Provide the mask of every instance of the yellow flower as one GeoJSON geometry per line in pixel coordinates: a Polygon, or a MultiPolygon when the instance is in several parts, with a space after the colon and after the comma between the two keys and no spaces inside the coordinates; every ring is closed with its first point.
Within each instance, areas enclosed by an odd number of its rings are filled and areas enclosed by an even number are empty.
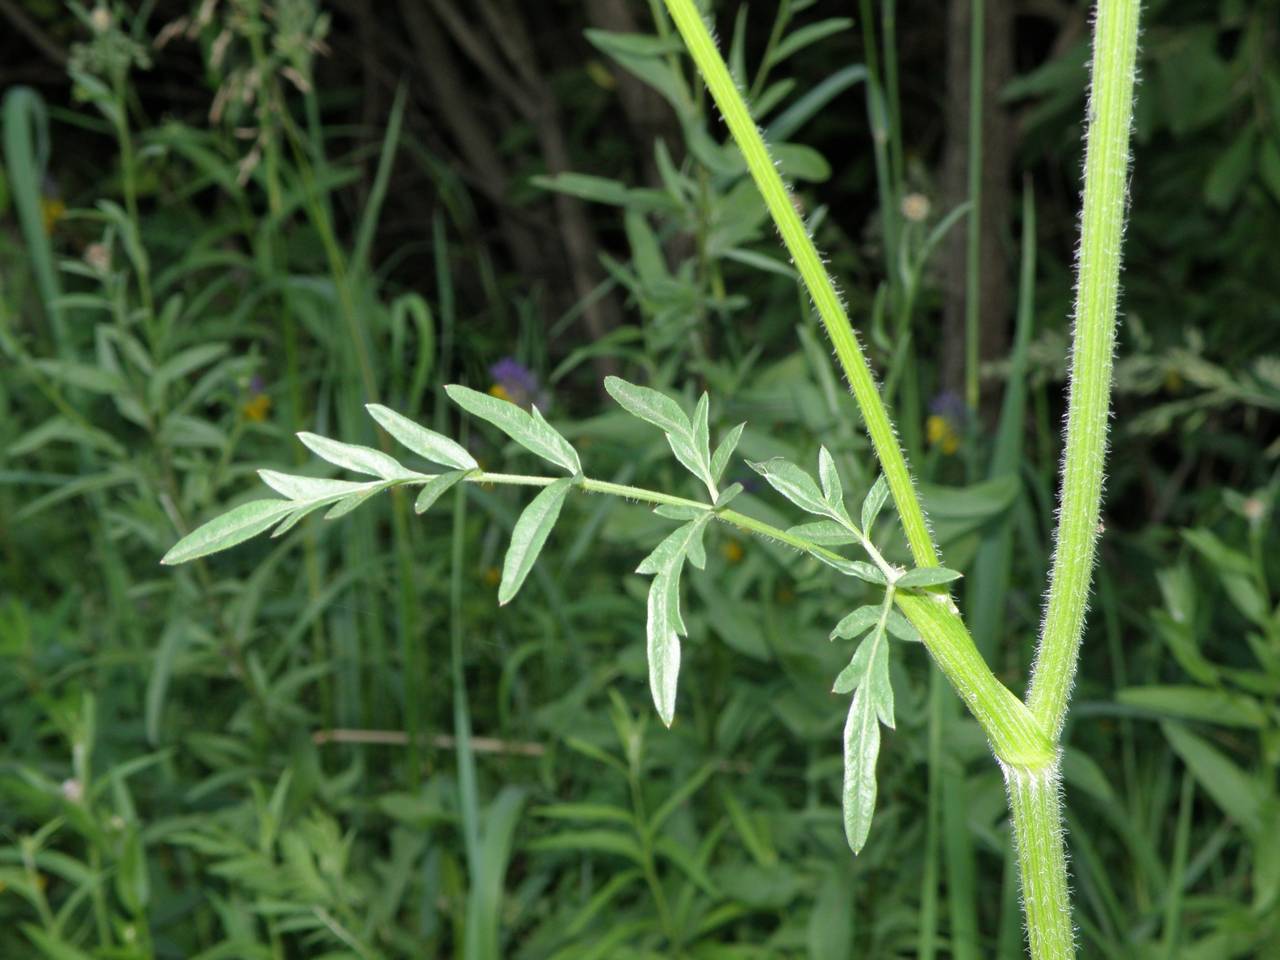
{"type": "Polygon", "coordinates": [[[509,393],[502,384],[495,384],[488,390],[489,394],[499,399],[504,400],[509,402],[513,402],[509,393]]]}
{"type": "Polygon", "coordinates": [[[616,81],[612,73],[598,60],[587,61],[585,67],[588,77],[602,89],[611,90],[616,86],[616,81]]]}
{"type": "Polygon", "coordinates": [[[66,205],[60,198],[42,197],[41,202],[41,211],[45,233],[51,235],[57,223],[66,215],[66,205]]]}
{"type": "Polygon", "coordinates": [[[270,412],[272,403],[271,399],[266,393],[257,393],[242,405],[242,413],[245,419],[255,422],[265,422],[270,412]]]}
{"type": "Polygon", "coordinates": [[[939,447],[945,455],[953,455],[959,450],[959,439],[950,421],[945,416],[934,414],[929,416],[926,422],[926,433],[928,441],[931,446],[939,447]]]}
{"type": "Polygon", "coordinates": [[[723,545],[721,549],[723,555],[729,564],[737,564],[744,558],[744,550],[741,544],[735,540],[727,540],[723,545]]]}

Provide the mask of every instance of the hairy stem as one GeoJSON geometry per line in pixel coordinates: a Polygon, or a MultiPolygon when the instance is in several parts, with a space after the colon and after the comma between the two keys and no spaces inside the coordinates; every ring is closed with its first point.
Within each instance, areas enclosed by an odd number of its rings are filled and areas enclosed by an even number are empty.
{"type": "MultiPolygon", "coordinates": [[[[1140,0],[1099,0],[1096,14],[1075,324],[1059,525],[1049,595],[1027,703],[1040,728],[1051,732],[1055,749],[1060,738],[1079,652],[1094,560],[1103,477],[1125,209],[1140,0]]],[[[1044,767],[1005,768],[1018,855],[1026,927],[1032,960],[1070,960],[1075,954],[1068,888],[1057,759],[1044,767]]]]}
{"type": "Polygon", "coordinates": [[[915,563],[922,567],[939,565],[938,554],[901,448],[869,366],[844,309],[838,293],[772,159],[761,134],[693,0],[666,0],[666,5],[696,65],[741,152],[830,339],[858,405],[896,505],[915,563]]]}
{"type": "Polygon", "coordinates": [[[1066,960],[1075,956],[1061,811],[1062,805],[1058,763],[1056,759],[1050,764],[1040,768],[1005,767],[1004,771],[1012,815],[1022,889],[1022,903],[1031,957],[1035,960],[1066,960]]]}
{"type": "Polygon", "coordinates": [[[1047,605],[1027,703],[1046,730],[1061,731],[1077,661],[1095,555],[1103,480],[1127,184],[1139,11],[1139,0],[1099,0],[1096,17],[1075,322],[1059,524],[1047,605]]]}

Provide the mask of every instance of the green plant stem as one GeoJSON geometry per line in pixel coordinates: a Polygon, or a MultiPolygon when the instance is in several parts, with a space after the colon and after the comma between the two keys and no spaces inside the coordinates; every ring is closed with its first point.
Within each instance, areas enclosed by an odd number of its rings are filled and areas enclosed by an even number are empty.
{"type": "Polygon", "coordinates": [[[666,0],[666,6],[739,148],[822,321],[863,416],[867,430],[891,490],[916,565],[924,567],[939,565],[938,552],[933,542],[904,457],[869,366],[842,305],[841,300],[773,162],[761,134],[739,92],[706,24],[691,0],[666,0]]]}
{"type": "Polygon", "coordinates": [[[1022,904],[1032,960],[1065,960],[1075,955],[1061,813],[1062,801],[1057,759],[1041,770],[1004,767],[1012,815],[1022,889],[1022,904]]]}
{"type": "Polygon", "coordinates": [[[1079,270],[1060,517],[1048,601],[1027,704],[1040,728],[1050,732],[1055,748],[1054,760],[1041,768],[1004,766],[1017,847],[1025,919],[1032,960],[1070,960],[1075,954],[1067,881],[1057,749],[1078,658],[1094,558],[1102,487],[1128,169],[1139,12],[1139,0],[1100,0],[1096,14],[1079,270]]]}
{"type": "Polygon", "coordinates": [[[966,347],[965,378],[965,400],[971,419],[977,415],[980,399],[980,381],[979,374],[980,352],[979,298],[981,283],[981,209],[983,112],[984,90],[983,66],[985,29],[984,0],[971,0],[970,67],[970,85],[967,164],[969,212],[966,247],[965,343],[966,347]]]}
{"type": "Polygon", "coordinates": [[[1100,0],[1096,18],[1076,308],[1059,525],[1047,605],[1028,698],[1029,707],[1046,730],[1060,732],[1077,663],[1094,560],[1103,480],[1129,160],[1129,139],[1133,105],[1139,0],[1100,0]]]}

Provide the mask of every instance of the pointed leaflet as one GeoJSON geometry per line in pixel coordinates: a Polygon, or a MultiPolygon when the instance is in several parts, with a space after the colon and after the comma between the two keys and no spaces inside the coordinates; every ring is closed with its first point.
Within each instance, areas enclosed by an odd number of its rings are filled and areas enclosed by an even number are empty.
{"type": "Polygon", "coordinates": [[[787,532],[819,545],[842,545],[856,542],[857,538],[842,525],[831,520],[824,519],[793,526],[787,532]]]}
{"type": "Polygon", "coordinates": [[[628,412],[668,433],[673,433],[686,437],[692,437],[693,426],[677,402],[656,390],[636,385],[615,376],[608,376],[604,382],[606,392],[628,412]]]}
{"type": "Polygon", "coordinates": [[[694,416],[692,442],[697,459],[698,469],[694,472],[705,484],[713,498],[717,495],[716,482],[712,474],[710,442],[709,413],[709,395],[704,392],[701,396],[696,407],[694,416]]]}
{"type": "Polygon", "coordinates": [[[296,435],[311,450],[326,461],[359,473],[377,476],[385,480],[405,479],[417,476],[391,457],[373,448],[334,440],[308,432],[301,432],[296,435]]]}
{"type": "Polygon", "coordinates": [[[679,580],[686,557],[701,569],[705,564],[705,552],[702,545],[702,536],[713,514],[707,511],[670,533],[639,565],[636,572],[656,574],[650,586],[647,604],[646,642],[651,689],[659,716],[668,727],[673,720],[680,660],[680,636],[687,633],[679,608],[679,580]]]}
{"type": "Polygon", "coordinates": [[[879,627],[865,642],[874,645],[869,658],[869,667],[864,683],[868,688],[877,715],[880,721],[891,729],[895,727],[894,706],[894,697],[889,674],[889,646],[883,627],[879,627]]]}
{"type": "Polygon", "coordinates": [[[725,507],[744,490],[743,484],[735,482],[728,487],[720,491],[715,499],[714,506],[718,509],[725,507]]]}
{"type": "Polygon", "coordinates": [[[694,543],[700,543],[702,532],[712,515],[709,511],[702,511],[700,516],[674,530],[657,545],[651,553],[642,560],[635,571],[640,574],[656,574],[675,565],[690,549],[694,543]]]}
{"type": "Polygon", "coordinates": [[[882,571],[872,564],[864,561],[853,561],[840,557],[832,557],[822,553],[811,552],[811,556],[832,567],[847,576],[851,576],[869,583],[884,585],[887,581],[882,571]]]}
{"type": "Polygon", "coordinates": [[[897,610],[890,610],[886,625],[889,633],[903,641],[910,642],[922,642],[922,638],[914,626],[897,610]]]}
{"type": "Polygon", "coordinates": [[[286,516],[272,531],[270,535],[273,539],[281,537],[308,515],[321,507],[324,502],[316,501],[299,507],[292,513],[286,516]]]}
{"type": "Polygon", "coordinates": [[[373,496],[389,487],[389,483],[370,484],[368,489],[350,494],[337,501],[324,516],[326,520],[339,518],[351,512],[373,496]]]}
{"type": "Polygon", "coordinates": [[[572,477],[555,481],[539,493],[522,512],[513,530],[510,544],[505,556],[499,592],[499,605],[505,605],[514,597],[527,577],[560,513],[564,500],[574,483],[572,477]]]}
{"type": "Polygon", "coordinates": [[[880,744],[879,724],[868,686],[865,682],[857,690],[852,702],[844,730],[843,743],[844,759],[843,804],[844,825],[848,843],[855,854],[860,852],[866,842],[875,808],[877,792],[875,770],[880,744]]]}
{"type": "Polygon", "coordinates": [[[384,406],[377,404],[367,404],[366,408],[372,417],[400,443],[431,462],[461,470],[478,469],[478,464],[466,449],[451,439],[428,429],[384,406]]]}
{"type": "Polygon", "coordinates": [[[421,514],[427,511],[439,498],[444,493],[465,477],[469,470],[458,470],[440,474],[434,477],[423,486],[415,502],[414,509],[416,514],[421,514]]]}
{"type": "Polygon", "coordinates": [[[670,570],[664,570],[655,577],[650,588],[647,605],[647,653],[651,690],[657,711],[664,724],[669,727],[673,721],[681,654],[679,637],[673,623],[674,618],[670,605],[673,594],[678,598],[678,584],[670,570]]]}
{"type": "Polygon", "coordinates": [[[823,445],[819,451],[819,476],[825,500],[841,514],[845,514],[843,489],[839,474],[832,456],[823,445]]]}
{"type": "Polygon", "coordinates": [[[709,400],[705,392],[699,401],[693,422],[688,418],[676,401],[656,390],[632,384],[612,375],[605,380],[606,391],[628,412],[662,430],[674,455],[680,463],[707,486],[709,493],[714,494],[716,482],[712,475],[709,441],[709,400]]]}
{"type": "Polygon", "coordinates": [[[166,565],[176,565],[223,550],[240,543],[265,530],[297,506],[288,500],[263,499],[248,502],[204,524],[184,537],[167,552],[160,562],[166,565]]]}
{"type": "Polygon", "coordinates": [[[799,467],[782,458],[774,458],[761,463],[750,462],[749,466],[766,479],[771,486],[796,506],[808,512],[831,517],[837,520],[841,519],[826,501],[817,485],[809,475],[799,467]]]}
{"type": "Polygon", "coordinates": [[[535,407],[531,414],[514,404],[460,385],[447,385],[445,390],[449,397],[466,411],[494,425],[526,449],[576,475],[581,472],[581,464],[577,454],[567,440],[545,421],[535,407]]]}
{"type": "Polygon", "coordinates": [[[844,639],[851,639],[861,634],[880,619],[882,608],[872,605],[866,605],[855,610],[843,618],[832,631],[829,638],[833,640],[838,637],[844,639]]]}
{"type": "Polygon", "coordinates": [[[669,446],[677,460],[692,474],[706,485],[709,492],[715,485],[709,481],[710,473],[706,456],[699,448],[693,438],[673,433],[667,433],[666,437],[669,446]]]}
{"type": "Polygon", "coordinates": [[[870,538],[872,528],[890,492],[886,477],[882,474],[872,486],[863,502],[861,510],[861,522],[864,533],[870,538]]]}
{"type": "Polygon", "coordinates": [[[727,435],[722,439],[711,458],[711,467],[712,479],[718,484],[721,480],[741,437],[746,424],[744,422],[731,429],[727,435]]]}
{"type": "Polygon", "coordinates": [[[959,572],[942,567],[920,567],[904,572],[895,582],[896,587],[922,587],[942,584],[956,580],[962,576],[959,572]]]}
{"type": "Polygon", "coordinates": [[[833,692],[837,694],[847,694],[855,690],[862,682],[867,672],[874,649],[874,645],[868,641],[860,644],[855,652],[848,665],[838,675],[833,685],[833,692]]]}
{"type": "Polygon", "coordinates": [[[270,487],[293,501],[313,501],[333,497],[340,497],[368,487],[375,482],[361,482],[316,478],[282,473],[266,469],[258,470],[259,477],[270,487]]]}

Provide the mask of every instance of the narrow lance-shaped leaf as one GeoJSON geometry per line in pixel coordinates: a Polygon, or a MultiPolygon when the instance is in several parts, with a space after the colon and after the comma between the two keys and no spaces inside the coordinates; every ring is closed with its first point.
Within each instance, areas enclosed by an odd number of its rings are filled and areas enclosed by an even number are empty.
{"type": "Polygon", "coordinates": [[[374,419],[401,444],[431,462],[461,470],[478,469],[478,464],[468,451],[453,440],[418,424],[385,406],[378,404],[367,404],[366,408],[374,419]]]}
{"type": "Polygon", "coordinates": [[[414,508],[416,514],[421,514],[427,511],[439,498],[467,475],[468,470],[458,470],[439,474],[424,484],[415,502],[414,508]]]}
{"type": "Polygon", "coordinates": [[[893,609],[889,611],[886,623],[888,631],[899,639],[908,642],[922,642],[922,638],[914,626],[897,610],[893,609]]]}
{"type": "Polygon", "coordinates": [[[514,404],[460,385],[447,385],[445,390],[449,397],[467,412],[494,425],[513,440],[530,451],[576,475],[581,472],[581,464],[576,452],[564,437],[548,424],[536,410],[531,414],[514,404]]]}
{"type": "Polygon", "coordinates": [[[720,442],[711,458],[711,471],[713,480],[718,484],[722,480],[725,471],[739,442],[746,425],[744,421],[731,429],[720,442]]]}
{"type": "Polygon", "coordinates": [[[883,626],[879,626],[865,642],[873,645],[869,660],[869,667],[865,681],[880,722],[891,729],[895,727],[894,697],[889,672],[889,646],[883,626]]]}
{"type": "Polygon", "coordinates": [[[714,498],[718,495],[716,480],[712,476],[710,441],[709,414],[709,396],[704,391],[699,400],[694,413],[692,440],[697,459],[698,469],[694,472],[706,486],[710,495],[714,498]]]}
{"type": "Polygon", "coordinates": [[[872,605],[865,605],[855,610],[843,618],[830,633],[830,640],[835,638],[850,639],[860,635],[877,622],[882,613],[882,608],[872,605]]]}
{"type": "Polygon", "coordinates": [[[259,476],[267,485],[289,499],[295,501],[312,501],[335,497],[340,497],[367,488],[375,482],[362,482],[317,478],[288,474],[266,469],[258,470],[259,476]]]}
{"type": "Polygon", "coordinates": [[[325,515],[326,520],[339,518],[351,512],[378,493],[388,488],[388,483],[371,484],[368,489],[347,495],[334,504],[325,515]]]}
{"type": "Polygon", "coordinates": [[[505,556],[499,591],[499,605],[505,605],[514,597],[527,577],[560,513],[564,500],[574,483],[573,479],[565,478],[556,481],[540,492],[521,513],[513,530],[510,545],[505,556]]]}
{"type": "Polygon", "coordinates": [[[700,539],[702,531],[712,515],[709,511],[702,511],[700,516],[677,528],[665,537],[637,567],[636,572],[640,574],[656,574],[675,565],[685,554],[693,543],[700,539]]]}
{"type": "Polygon", "coordinates": [[[876,520],[890,492],[886,477],[882,474],[872,486],[863,502],[861,510],[861,522],[864,533],[869,537],[876,520]]]}
{"type": "Polygon", "coordinates": [[[835,462],[826,447],[822,446],[819,451],[819,477],[824,498],[831,507],[841,514],[845,515],[843,488],[835,462]]]}
{"type": "Polygon", "coordinates": [[[417,476],[386,454],[370,447],[342,442],[307,432],[300,432],[297,437],[311,450],[326,461],[358,473],[377,476],[385,480],[406,479],[417,476]]]}
{"type": "Polygon", "coordinates": [[[851,704],[843,735],[844,759],[843,810],[845,831],[848,842],[854,853],[859,853],[865,845],[874,813],[877,795],[876,766],[880,743],[879,724],[868,686],[864,683],[858,687],[851,704]]]}
{"type": "Polygon", "coordinates": [[[868,669],[874,646],[868,642],[862,642],[857,648],[849,663],[837,676],[832,689],[834,693],[843,695],[853,692],[863,681],[868,669]]]}
{"type": "Polygon", "coordinates": [[[833,557],[814,551],[811,555],[845,575],[878,585],[883,585],[887,583],[884,573],[876,566],[868,562],[848,560],[842,557],[833,557]]]}
{"type": "Polygon", "coordinates": [[[651,690],[657,712],[665,725],[669,726],[673,722],[681,657],[680,641],[674,624],[676,618],[670,606],[673,593],[678,597],[678,582],[669,569],[656,575],[650,587],[647,605],[647,654],[651,690]]]}
{"type": "Polygon", "coordinates": [[[265,530],[297,506],[289,500],[263,499],[248,502],[204,524],[184,537],[167,552],[160,562],[166,565],[181,564],[234,546],[265,530]]]}
{"type": "Polygon", "coordinates": [[[718,509],[725,507],[735,499],[744,489],[743,484],[735,482],[719,492],[715,499],[714,506],[718,509]]]}
{"type": "Polygon", "coordinates": [[[668,433],[673,433],[686,437],[692,437],[693,428],[688,418],[677,402],[657,390],[636,385],[615,376],[608,376],[604,382],[606,392],[628,412],[668,433]]]}
{"type": "Polygon", "coordinates": [[[963,576],[959,572],[943,567],[921,567],[907,571],[897,578],[895,585],[902,588],[911,587],[923,587],[944,584],[955,580],[963,576]]]}
{"type": "Polygon", "coordinates": [[[841,524],[831,520],[825,519],[808,522],[791,527],[787,532],[817,545],[829,546],[850,544],[857,541],[857,537],[841,524]]]}
{"type": "Polygon", "coordinates": [[[840,519],[834,515],[814,480],[801,468],[782,458],[775,458],[761,463],[752,462],[748,465],[767,480],[769,484],[793,504],[808,512],[840,519]]]}

